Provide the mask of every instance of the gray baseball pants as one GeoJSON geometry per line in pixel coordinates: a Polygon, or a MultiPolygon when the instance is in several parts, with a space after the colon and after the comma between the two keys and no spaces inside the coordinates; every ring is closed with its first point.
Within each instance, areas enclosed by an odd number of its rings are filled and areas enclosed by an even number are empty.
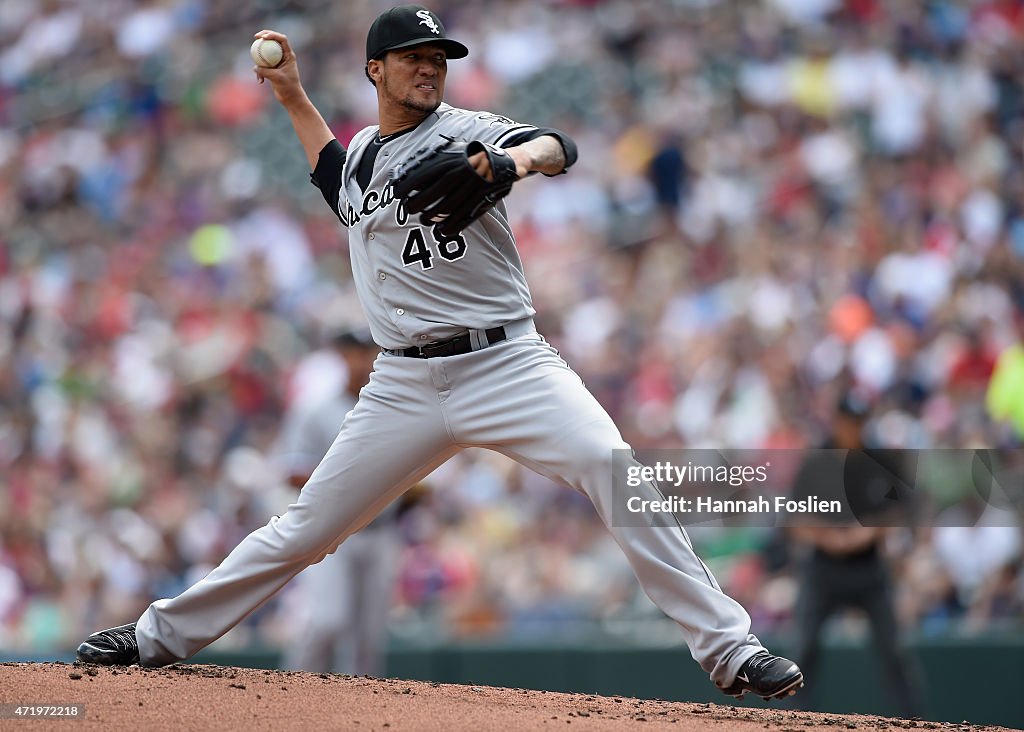
{"type": "MultiPolygon", "coordinates": [[[[644,591],[660,609],[679,624],[692,655],[717,685],[730,685],[744,662],[763,648],[750,631],[750,619],[743,607],[723,592],[693,550],[682,527],[626,527],[613,525],[613,450],[629,450],[611,419],[557,352],[534,331],[464,355],[426,359],[380,354],[371,377],[328,452],[287,512],[249,535],[210,574],[175,598],[157,600],[141,615],[136,630],[142,664],[157,666],[187,659],[228,631],[306,567],[323,559],[350,535],[367,524],[393,500],[464,447],[481,447],[495,450],[548,477],[587,495],[628,559],[644,591]]],[[[657,486],[644,485],[633,494],[658,499],[657,486]]]]}
{"type": "Polygon", "coordinates": [[[282,656],[281,664],[284,669],[326,673],[379,676],[384,672],[383,664],[389,611],[393,600],[401,543],[395,525],[388,524],[383,526],[370,526],[351,536],[331,554],[318,563],[303,570],[295,580],[302,605],[295,623],[295,631],[282,656]]]}

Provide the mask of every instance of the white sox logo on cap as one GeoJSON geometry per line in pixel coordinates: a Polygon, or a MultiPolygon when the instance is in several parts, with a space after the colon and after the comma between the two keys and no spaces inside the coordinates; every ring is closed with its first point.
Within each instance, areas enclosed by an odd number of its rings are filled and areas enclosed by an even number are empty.
{"type": "Polygon", "coordinates": [[[428,10],[423,9],[416,12],[417,17],[421,18],[420,25],[424,25],[435,34],[440,34],[440,29],[432,16],[428,10]]]}
{"type": "Polygon", "coordinates": [[[366,50],[367,61],[381,58],[389,51],[412,47],[417,45],[430,44],[440,46],[446,51],[448,59],[463,58],[468,55],[468,49],[462,44],[448,37],[441,19],[433,12],[419,5],[402,5],[384,12],[374,21],[367,35],[366,50]]]}

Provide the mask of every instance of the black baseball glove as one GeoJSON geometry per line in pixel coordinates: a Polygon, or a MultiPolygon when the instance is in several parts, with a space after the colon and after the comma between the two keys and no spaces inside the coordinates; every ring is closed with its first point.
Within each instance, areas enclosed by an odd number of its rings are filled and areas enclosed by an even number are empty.
{"type": "Polygon", "coordinates": [[[490,209],[502,198],[507,195],[518,178],[514,161],[504,149],[479,141],[464,142],[445,137],[442,144],[429,148],[421,148],[407,161],[396,168],[391,175],[394,194],[404,201],[406,211],[411,214],[422,213],[423,222],[435,225],[441,235],[452,238],[490,209]],[[487,155],[494,180],[489,181],[479,175],[469,162],[469,157],[482,151],[487,155]]]}

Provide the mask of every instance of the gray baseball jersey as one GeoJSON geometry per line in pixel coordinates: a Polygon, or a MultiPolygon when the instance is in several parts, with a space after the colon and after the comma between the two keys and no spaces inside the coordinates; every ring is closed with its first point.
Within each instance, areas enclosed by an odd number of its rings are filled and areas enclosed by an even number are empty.
{"type": "Polygon", "coordinates": [[[293,408],[285,419],[276,453],[277,460],[289,474],[309,475],[327,452],[337,435],[346,415],[356,405],[356,400],[347,394],[339,394],[329,399],[293,408]]]}
{"type": "Polygon", "coordinates": [[[337,205],[339,217],[348,228],[353,277],[375,341],[385,348],[396,349],[449,338],[470,329],[483,329],[531,317],[535,312],[503,200],[453,240],[437,241],[432,226],[422,223],[418,214],[409,216],[393,193],[388,175],[399,163],[421,148],[439,144],[442,135],[465,140],[480,140],[498,145],[514,135],[536,129],[493,114],[467,111],[443,104],[412,131],[385,141],[376,159],[369,185],[362,191],[355,178],[361,158],[378,133],[378,126],[367,127],[355,135],[350,144],[337,205]]]}
{"type": "MultiPolygon", "coordinates": [[[[329,399],[298,407],[286,416],[276,451],[277,462],[290,474],[309,476],[326,454],[337,437],[346,416],[356,404],[356,400],[347,393],[340,393],[329,399]]],[[[395,501],[367,526],[367,529],[386,528],[395,524],[398,507],[395,501]]]]}

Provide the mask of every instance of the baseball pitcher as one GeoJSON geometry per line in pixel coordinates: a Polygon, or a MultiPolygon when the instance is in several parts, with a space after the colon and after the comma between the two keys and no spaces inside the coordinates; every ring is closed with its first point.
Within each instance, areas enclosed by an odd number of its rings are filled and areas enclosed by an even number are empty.
{"type": "MultiPolygon", "coordinates": [[[[462,448],[479,447],[495,450],[546,476],[588,496],[629,561],[646,593],[680,628],[694,658],[726,694],[782,698],[803,685],[797,664],[769,653],[751,633],[748,613],[724,592],[692,548],[682,527],[625,527],[613,525],[613,450],[630,450],[608,415],[559,355],[534,328],[532,301],[502,198],[515,182],[530,174],[560,175],[577,160],[576,144],[563,132],[511,121],[499,115],[453,108],[443,102],[448,60],[468,56],[468,48],[448,36],[438,16],[418,5],[388,9],[374,21],[367,36],[365,73],[377,92],[379,123],[356,133],[347,150],[337,141],[301,86],[297,60],[284,35],[268,30],[255,35],[281,42],[285,55],[279,67],[255,69],[287,111],[313,171],[311,178],[348,232],[353,277],[376,343],[382,348],[369,381],[327,453],[286,513],[246,537],[210,574],[177,597],[155,601],[136,622],[94,634],[79,647],[78,659],[98,663],[158,666],[184,660],[217,639],[309,565],[323,559],[397,497],[462,448]]],[[[660,499],[659,487],[652,482],[637,489],[645,498],[660,499]]]]}

